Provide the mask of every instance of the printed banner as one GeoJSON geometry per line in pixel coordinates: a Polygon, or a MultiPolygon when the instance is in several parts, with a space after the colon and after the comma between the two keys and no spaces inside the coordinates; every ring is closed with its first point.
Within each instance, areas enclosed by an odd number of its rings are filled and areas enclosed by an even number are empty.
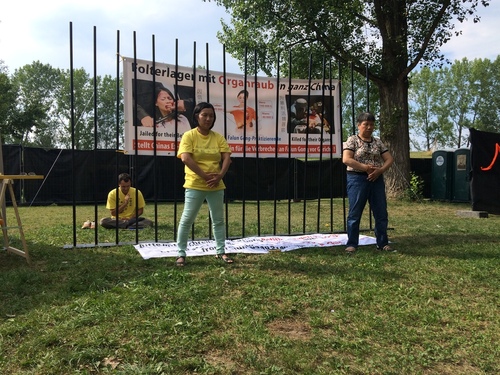
{"type": "MultiPolygon", "coordinates": [[[[233,240],[226,240],[225,248],[227,253],[266,254],[270,251],[278,251],[285,252],[304,248],[340,246],[347,244],[347,234],[313,234],[309,235],[287,236],[251,237],[233,240]]],[[[170,242],[168,243],[145,243],[134,245],[136,249],[144,259],[167,257],[178,257],[178,249],[176,243],[170,242]]],[[[216,248],[214,239],[204,241],[188,241],[188,247],[186,253],[187,257],[197,256],[216,255],[216,248]]],[[[376,244],[375,238],[367,236],[359,235],[359,246],[376,244]]]]}
{"type": "Polygon", "coordinates": [[[130,154],[153,155],[156,147],[156,155],[175,155],[180,140],[184,132],[192,128],[192,110],[197,102],[208,101],[214,105],[217,118],[213,129],[226,137],[234,157],[290,157],[294,158],[307,157],[341,157],[339,80],[295,80],[248,76],[202,70],[165,64],[147,61],[124,58],[124,74],[125,152],[130,154]]]}

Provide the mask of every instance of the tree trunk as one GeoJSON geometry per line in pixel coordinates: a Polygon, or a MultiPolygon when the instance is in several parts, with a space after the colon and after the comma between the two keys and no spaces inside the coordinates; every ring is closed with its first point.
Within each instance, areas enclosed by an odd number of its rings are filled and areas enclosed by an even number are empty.
{"type": "Polygon", "coordinates": [[[392,81],[379,84],[380,102],[381,113],[379,123],[381,139],[386,145],[394,158],[394,162],[392,166],[384,175],[386,185],[387,195],[391,197],[401,196],[404,191],[409,187],[410,169],[409,125],[408,96],[408,82],[406,77],[403,79],[396,79],[392,81]]]}

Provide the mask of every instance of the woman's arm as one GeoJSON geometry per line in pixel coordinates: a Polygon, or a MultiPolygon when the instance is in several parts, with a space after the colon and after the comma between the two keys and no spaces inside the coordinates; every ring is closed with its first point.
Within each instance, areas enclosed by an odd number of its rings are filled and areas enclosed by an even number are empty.
{"type": "Polygon", "coordinates": [[[220,170],[221,179],[224,177],[227,172],[232,161],[231,160],[230,156],[231,154],[227,152],[223,152],[222,154],[221,152],[222,163],[221,172],[220,170]]]}
{"type": "Polygon", "coordinates": [[[370,168],[373,167],[367,164],[364,164],[354,159],[354,151],[347,149],[346,148],[343,152],[342,158],[342,162],[347,166],[359,171],[366,171],[364,172],[370,173],[370,168]]]}
{"type": "Polygon", "coordinates": [[[201,168],[195,161],[192,157],[192,154],[186,152],[181,154],[181,159],[184,164],[195,173],[199,176],[205,180],[208,180],[210,176],[205,172],[201,169],[201,168]]]}
{"type": "Polygon", "coordinates": [[[206,180],[207,181],[207,185],[211,188],[217,187],[219,183],[223,178],[227,172],[231,163],[230,153],[226,152],[222,152],[221,154],[222,164],[220,172],[216,174],[215,173],[210,175],[210,179],[206,180]]]}
{"type": "Polygon", "coordinates": [[[389,151],[385,151],[381,156],[384,162],[382,166],[380,167],[375,167],[373,171],[369,172],[368,176],[368,180],[373,181],[374,181],[388,169],[393,163],[393,158],[389,151]]]}

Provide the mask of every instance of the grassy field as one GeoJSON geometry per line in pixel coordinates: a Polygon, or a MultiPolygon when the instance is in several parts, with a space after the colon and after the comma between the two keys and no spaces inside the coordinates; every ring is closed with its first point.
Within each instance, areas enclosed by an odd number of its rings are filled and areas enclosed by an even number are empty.
{"type": "Polygon", "coordinates": [[[428,158],[432,158],[432,151],[411,151],[410,153],[410,157],[413,158],[422,158],[426,159],[428,158]]]}
{"type": "MultiPolygon", "coordinates": [[[[308,249],[264,255],[237,255],[233,266],[218,263],[211,257],[195,257],[183,268],[173,267],[173,258],[143,260],[132,245],[79,248],[63,248],[72,242],[72,207],[20,207],[21,215],[32,260],[31,266],[21,257],[0,250],[0,374],[397,374],[499,374],[500,304],[500,215],[482,219],[458,217],[457,210],[469,210],[469,205],[422,201],[418,202],[389,201],[390,237],[399,252],[386,254],[375,251],[373,247],[361,247],[354,257],[345,255],[342,247],[308,249]]],[[[81,223],[93,215],[93,207],[77,207],[77,241],[92,244],[94,231],[80,229],[81,223]]],[[[162,206],[160,214],[160,239],[169,239],[174,227],[170,209],[162,206]]],[[[249,206],[245,218],[247,235],[255,234],[255,209],[249,206]]],[[[99,242],[114,242],[114,231],[99,232],[99,242]]],[[[274,216],[272,203],[260,206],[263,217],[274,216]]],[[[237,206],[230,225],[241,225],[241,207],[237,206]]],[[[135,231],[122,231],[121,241],[134,241],[135,231]]],[[[307,220],[316,221],[315,203],[311,202],[307,220]]],[[[16,230],[8,230],[13,244],[19,247],[16,230]]],[[[141,230],[141,238],[153,239],[153,230],[141,230]]],[[[12,223],[12,210],[9,206],[7,216],[12,223]]],[[[335,221],[342,221],[342,215],[336,214],[335,221]]],[[[326,219],[320,228],[328,228],[326,219]]],[[[208,221],[201,219],[199,227],[208,221]]]]}

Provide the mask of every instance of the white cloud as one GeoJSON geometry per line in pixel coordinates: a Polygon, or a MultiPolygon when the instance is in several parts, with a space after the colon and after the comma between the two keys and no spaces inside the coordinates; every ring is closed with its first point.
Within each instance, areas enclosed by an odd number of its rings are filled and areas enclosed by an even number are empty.
{"type": "Polygon", "coordinates": [[[500,0],[491,1],[488,7],[479,6],[478,10],[478,14],[481,18],[480,23],[473,23],[472,19],[462,23],[457,23],[456,30],[462,30],[462,35],[453,38],[441,48],[442,51],[450,61],[461,60],[466,57],[469,61],[478,58],[486,58],[494,61],[500,53],[498,46],[500,41],[499,35],[500,27],[500,0]]]}

